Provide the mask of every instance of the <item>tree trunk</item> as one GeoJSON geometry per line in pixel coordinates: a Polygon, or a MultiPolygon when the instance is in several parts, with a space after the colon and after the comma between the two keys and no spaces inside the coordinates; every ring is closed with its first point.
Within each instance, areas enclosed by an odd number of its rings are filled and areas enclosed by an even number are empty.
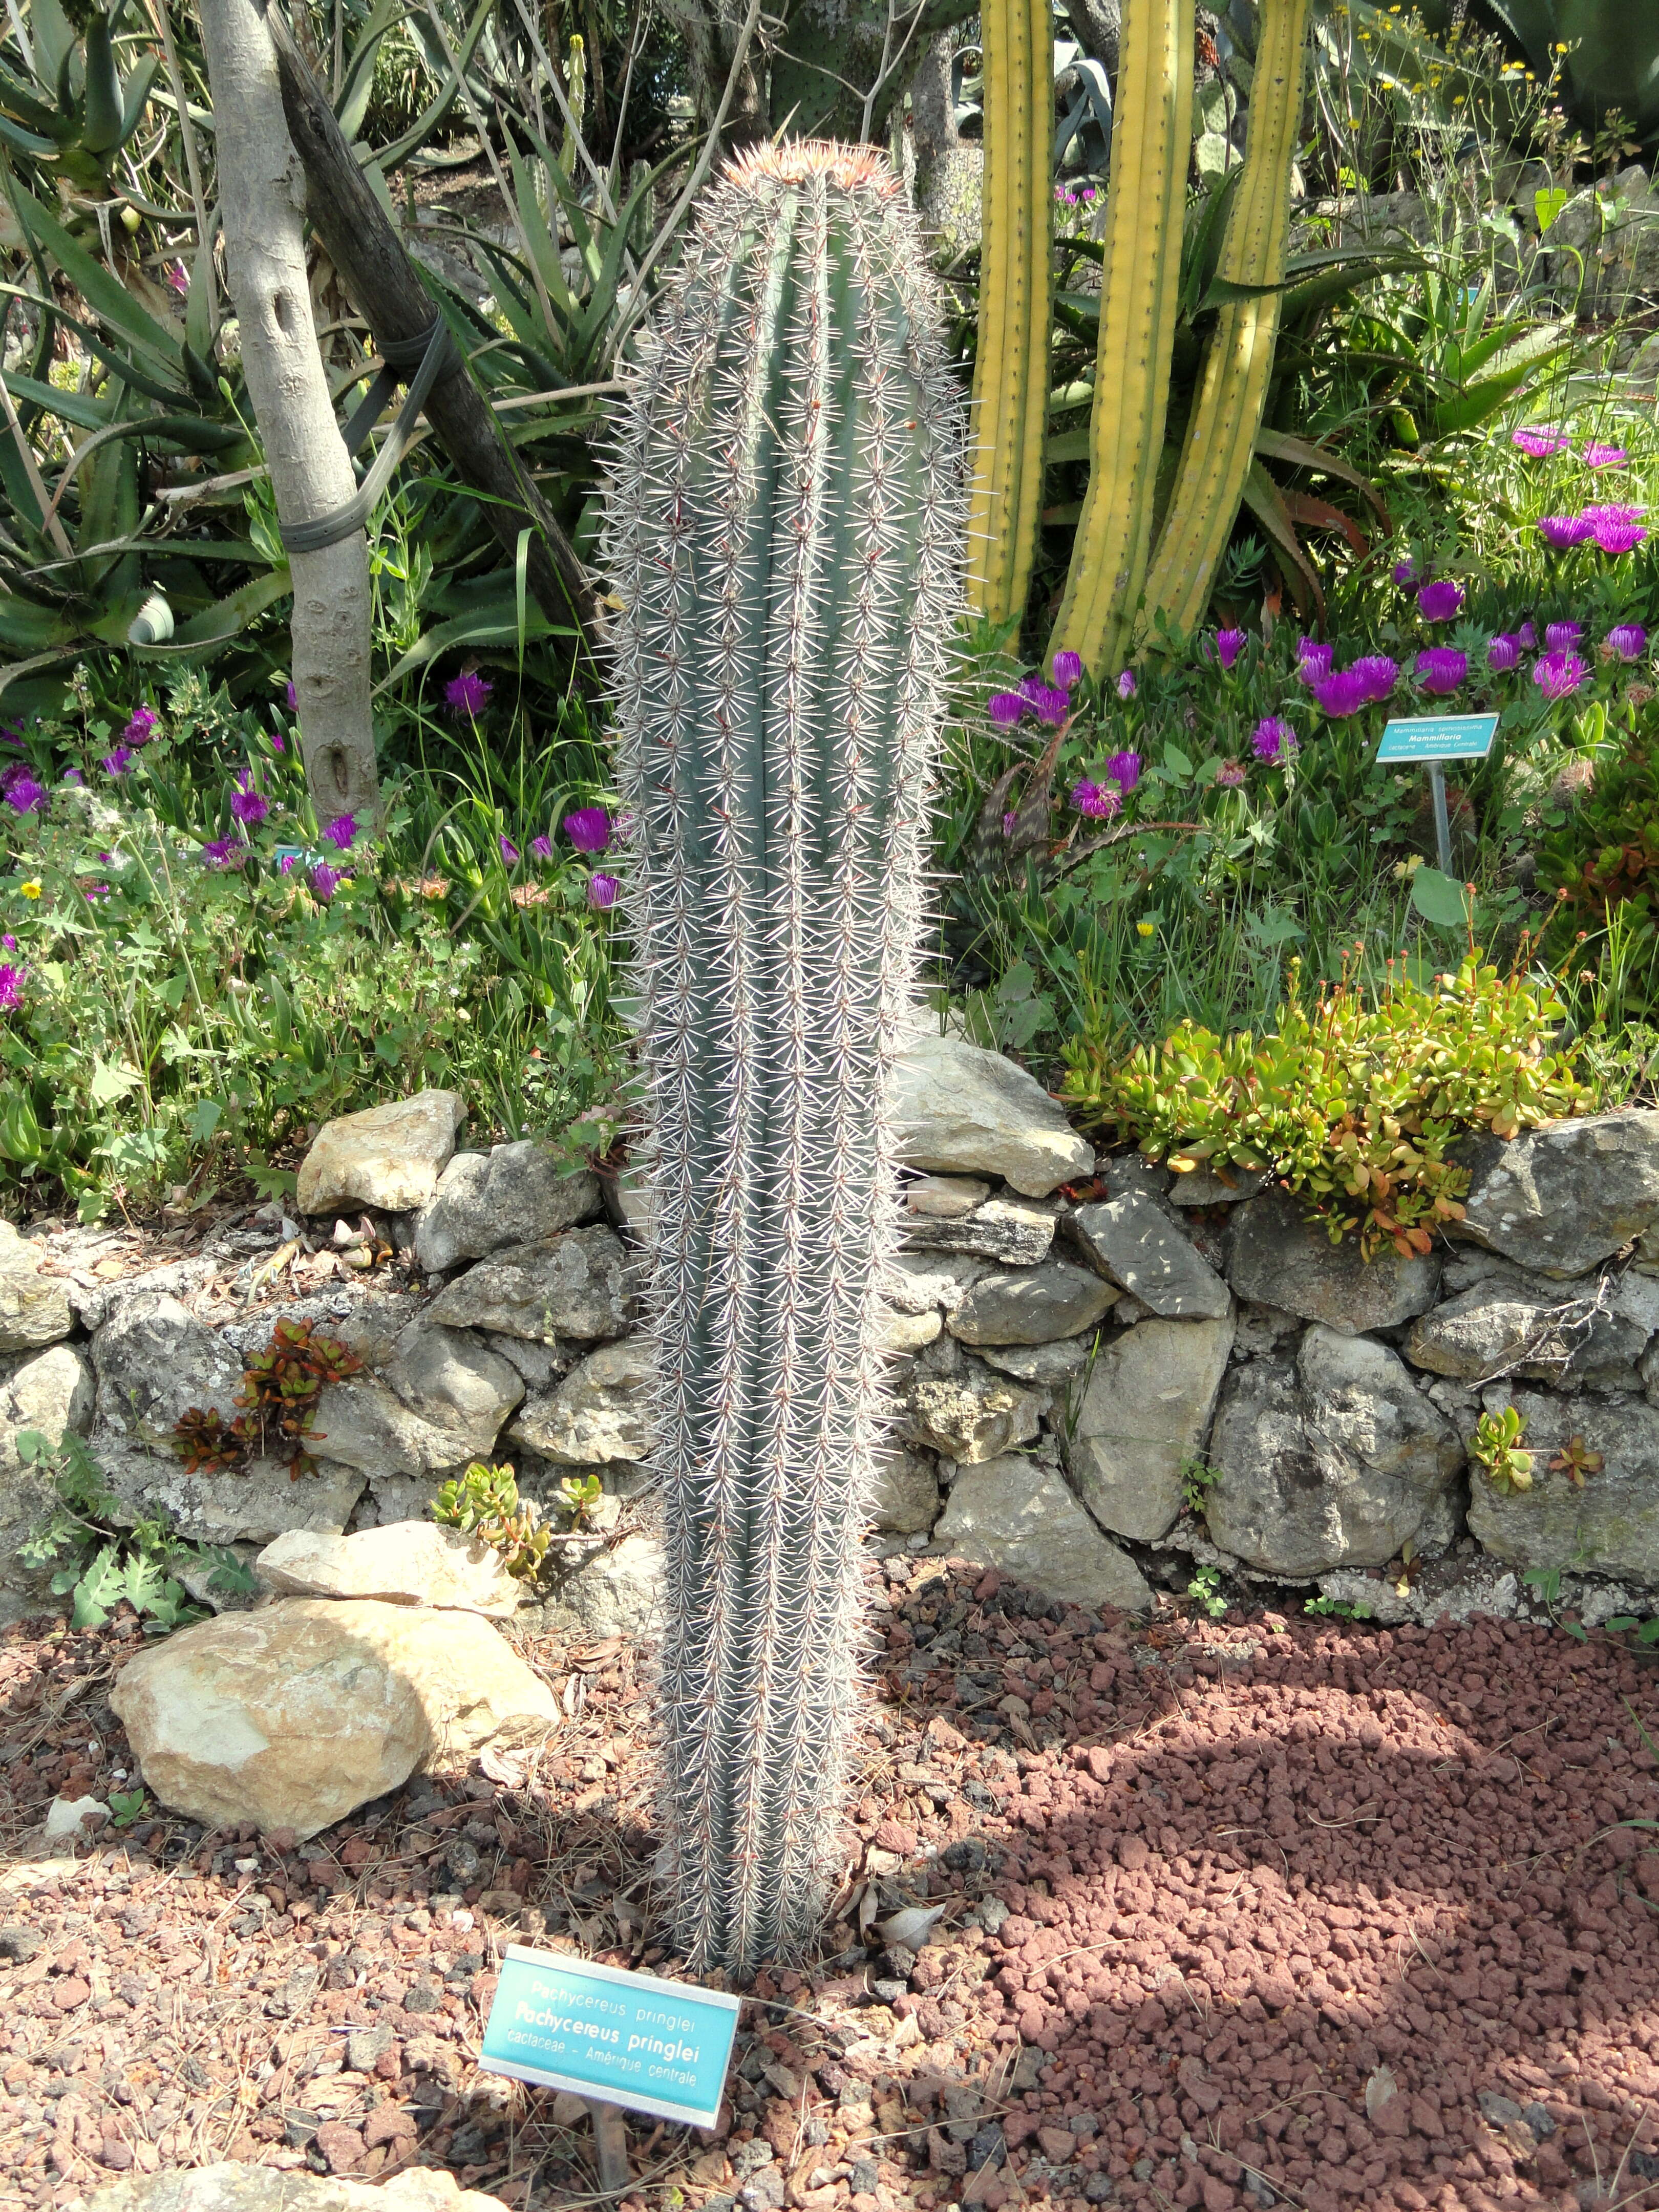
{"type": "MultiPolygon", "coordinates": [[[[212,94],[230,289],[239,318],[244,367],[282,523],[288,527],[319,519],[353,498],[357,483],[335,418],[313,324],[303,244],[303,178],[284,121],[275,52],[255,0],[202,0],[201,16],[212,94]]],[[[321,551],[291,555],[293,678],[299,706],[301,749],[319,824],[349,813],[368,824],[378,819],[380,807],[370,710],[370,593],[366,538],[361,530],[321,551]]]]}
{"type": "Polygon", "coordinates": [[[930,40],[924,50],[910,86],[912,132],[916,168],[915,200],[919,210],[930,207],[939,161],[959,143],[951,88],[951,66],[954,41],[951,33],[944,32],[930,40]]]}

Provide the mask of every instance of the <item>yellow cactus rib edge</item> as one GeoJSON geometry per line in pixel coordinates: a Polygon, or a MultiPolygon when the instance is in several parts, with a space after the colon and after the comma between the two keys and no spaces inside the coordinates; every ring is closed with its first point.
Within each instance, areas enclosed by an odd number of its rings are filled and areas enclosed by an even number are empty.
{"type": "Polygon", "coordinates": [[[1089,483],[1051,649],[1076,651],[1093,675],[1115,672],[1122,662],[1143,585],[1151,544],[1153,489],[1164,434],[1172,348],[1178,307],[1181,249],[1190,149],[1194,21],[1194,0],[1124,0],[1117,100],[1114,113],[1089,483]]]}
{"type": "Polygon", "coordinates": [[[981,16],[984,154],[979,331],[973,391],[973,440],[967,588],[971,611],[1000,625],[1023,613],[1036,551],[1041,508],[1048,376],[1052,190],[1049,182],[1053,102],[1053,32],[1049,0],[987,0],[981,16]]]}
{"type": "MultiPolygon", "coordinates": [[[[1160,617],[1170,633],[1189,635],[1201,622],[1235,520],[1263,418],[1283,296],[1278,290],[1224,306],[1206,356],[1200,389],[1189,420],[1175,485],[1146,586],[1145,629],[1150,633],[1160,617]]],[[[1282,283],[1288,232],[1290,171],[1299,128],[1309,0],[1263,0],[1244,162],[1218,271],[1234,284],[1262,286],[1282,283]]]]}

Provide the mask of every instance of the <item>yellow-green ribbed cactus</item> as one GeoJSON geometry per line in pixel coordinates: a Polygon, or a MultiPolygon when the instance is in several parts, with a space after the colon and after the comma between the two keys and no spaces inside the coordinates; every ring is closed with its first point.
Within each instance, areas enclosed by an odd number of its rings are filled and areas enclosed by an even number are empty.
{"type": "Polygon", "coordinates": [[[1039,529],[1048,385],[1053,111],[1053,32],[1049,0],[986,0],[981,15],[984,159],[978,341],[974,379],[968,589],[971,611],[997,624],[1018,618],[1024,611],[1039,529]]]}
{"type": "MultiPolygon", "coordinates": [[[[1188,423],[1175,486],[1146,585],[1145,628],[1150,630],[1160,617],[1170,632],[1190,635],[1201,622],[1233,525],[1261,425],[1273,360],[1282,294],[1276,289],[1224,304],[1207,351],[1200,386],[1188,423]]],[[[1309,0],[1261,0],[1260,40],[1251,92],[1246,155],[1219,265],[1219,276],[1238,286],[1275,287],[1283,282],[1289,222],[1290,173],[1299,128],[1309,0]]]]}
{"type": "Polygon", "coordinates": [[[1153,490],[1164,438],[1172,348],[1176,322],[1187,173],[1190,156],[1194,29],[1194,0],[1126,0],[1122,9],[1117,97],[1114,112],[1089,483],[1051,649],[1075,651],[1095,676],[1115,672],[1125,658],[1146,571],[1152,538],[1153,490]]]}

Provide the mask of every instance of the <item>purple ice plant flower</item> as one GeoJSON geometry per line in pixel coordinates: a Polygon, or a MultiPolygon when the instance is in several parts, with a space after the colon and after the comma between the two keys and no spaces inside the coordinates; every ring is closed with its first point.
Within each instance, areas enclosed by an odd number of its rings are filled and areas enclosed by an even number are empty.
{"type": "Polygon", "coordinates": [[[1251,746],[1257,759],[1268,765],[1279,765],[1293,758],[1298,750],[1297,740],[1290,725],[1281,718],[1269,715],[1259,720],[1252,735],[1251,746]]]}
{"type": "Polygon", "coordinates": [[[1540,430],[1522,428],[1512,433],[1512,444],[1529,457],[1536,459],[1547,458],[1568,449],[1571,441],[1567,436],[1551,429],[1540,430]]]}
{"type": "Polygon", "coordinates": [[[1322,713],[1333,718],[1343,718],[1358,712],[1370,702],[1371,693],[1365,677],[1356,669],[1328,673],[1312,684],[1314,696],[1322,713]]]}
{"type": "Polygon", "coordinates": [[[319,861],[310,869],[309,879],[313,890],[319,898],[325,902],[331,898],[345,878],[343,872],[325,861],[319,861]]]}
{"type": "Polygon", "coordinates": [[[1449,647],[1430,647],[1419,653],[1416,663],[1416,675],[1419,687],[1431,696],[1447,696],[1455,691],[1466,679],[1468,673],[1468,655],[1464,653],[1449,647]]]}
{"type": "Polygon", "coordinates": [[[1057,727],[1067,720],[1072,711],[1066,691],[1043,684],[1034,677],[1022,681],[1019,691],[1028,709],[1040,720],[1057,727]]]}
{"type": "Polygon", "coordinates": [[[1432,623],[1449,621],[1455,618],[1462,608],[1465,596],[1462,586],[1449,580],[1437,580],[1422,584],[1416,592],[1419,611],[1425,620],[1432,623]]]}
{"type": "Polygon", "coordinates": [[[1577,647],[1583,637],[1584,626],[1580,623],[1570,621],[1547,623],[1545,631],[1545,645],[1550,651],[1565,650],[1577,647]]]}
{"type": "Polygon", "coordinates": [[[337,817],[322,830],[321,836],[343,853],[350,849],[358,833],[358,825],[353,814],[346,813],[337,817]]]}
{"type": "Polygon", "coordinates": [[[1528,618],[1523,621],[1518,634],[1519,642],[1525,651],[1536,651],[1538,642],[1535,628],[1532,620],[1528,618]]]}
{"type": "Polygon", "coordinates": [[[1392,572],[1394,582],[1402,589],[1410,588],[1417,583],[1419,573],[1415,556],[1408,555],[1395,564],[1392,572]]]}
{"type": "Polygon", "coordinates": [[[26,769],[9,776],[4,787],[4,796],[7,803],[21,817],[40,812],[45,806],[47,796],[46,788],[26,769]]]}
{"type": "Polygon", "coordinates": [[[136,747],[142,747],[151,739],[158,725],[159,718],[156,713],[148,706],[141,706],[131,714],[122,732],[122,743],[136,747]]]}
{"type": "Polygon", "coordinates": [[[1565,649],[1546,653],[1534,663],[1531,678],[1548,701],[1556,702],[1571,696],[1578,688],[1589,672],[1588,664],[1576,653],[1565,649]]]}
{"type": "Polygon", "coordinates": [[[1138,680],[1133,672],[1127,668],[1119,674],[1116,684],[1116,690],[1119,699],[1126,702],[1134,697],[1138,690],[1138,680]]]}
{"type": "Polygon", "coordinates": [[[1626,623],[1614,626],[1607,632],[1605,643],[1619,659],[1626,662],[1634,662],[1640,658],[1646,647],[1647,633],[1644,626],[1635,623],[1626,623]]]}
{"type": "Polygon", "coordinates": [[[1081,656],[1074,651],[1064,650],[1054,654],[1052,663],[1052,676],[1056,684],[1068,690],[1080,680],[1085,671],[1081,656]]]}
{"type": "Polygon", "coordinates": [[[1398,664],[1388,655],[1376,654],[1362,657],[1355,662],[1350,673],[1363,678],[1367,687],[1367,703],[1380,703],[1392,694],[1399,676],[1398,664]]]}
{"type": "Polygon", "coordinates": [[[494,686],[486,679],[475,672],[467,672],[451,680],[445,687],[445,701],[453,714],[476,717],[482,713],[493,692],[494,686]]]}
{"type": "Polygon", "coordinates": [[[100,758],[99,764],[103,771],[111,775],[122,775],[131,769],[137,756],[132,748],[125,744],[119,744],[110,754],[100,758]]]}
{"type": "Polygon", "coordinates": [[[1586,523],[1582,516],[1552,515],[1540,518],[1537,525],[1538,530],[1547,544],[1557,550],[1565,550],[1583,543],[1591,533],[1592,526],[1586,523]]]}
{"type": "Polygon", "coordinates": [[[280,755],[285,752],[285,740],[280,733],[272,732],[269,740],[274,750],[280,755]]]}
{"type": "Polygon", "coordinates": [[[1304,684],[1312,687],[1331,673],[1334,656],[1333,647],[1304,635],[1299,640],[1297,676],[1304,684]]]}
{"type": "Polygon", "coordinates": [[[9,963],[0,963],[0,1010],[15,1010],[22,1002],[22,987],[27,973],[27,969],[9,963]]]}
{"type": "Polygon", "coordinates": [[[598,911],[607,910],[614,905],[621,887],[619,878],[606,872],[597,872],[590,877],[586,891],[587,902],[598,911]]]}
{"type": "Polygon", "coordinates": [[[294,681],[290,680],[286,684],[286,702],[288,709],[290,713],[298,713],[298,702],[296,688],[294,681]]]}
{"type": "Polygon", "coordinates": [[[1247,642],[1247,635],[1243,629],[1228,628],[1218,630],[1215,641],[1216,656],[1224,672],[1231,672],[1247,642]]]}
{"type": "Polygon", "coordinates": [[[252,770],[245,769],[239,774],[235,790],[229,801],[230,811],[235,820],[246,826],[252,826],[264,820],[270,811],[269,802],[254,787],[252,770]]]}
{"type": "Polygon", "coordinates": [[[1122,796],[1116,787],[1089,779],[1081,779],[1073,787],[1070,795],[1072,805],[1082,814],[1094,819],[1112,820],[1121,811],[1122,796]]]}
{"type": "Polygon", "coordinates": [[[1601,550],[1613,556],[1620,556],[1631,551],[1646,538],[1647,531],[1644,525],[1636,522],[1620,523],[1603,522],[1592,526],[1589,534],[1601,550]]]}
{"type": "Polygon", "coordinates": [[[1105,774],[1126,798],[1134,790],[1140,778],[1143,763],[1141,756],[1135,751],[1121,750],[1109,757],[1105,764],[1105,774]]]}
{"type": "Polygon", "coordinates": [[[590,807],[575,811],[563,817],[562,827],[576,850],[584,854],[597,854],[604,852],[611,842],[612,832],[611,819],[604,807],[590,807]]]}
{"type": "Polygon", "coordinates": [[[554,849],[551,838],[544,834],[535,836],[532,841],[531,851],[539,860],[549,861],[553,858],[554,849]]]}
{"type": "Polygon", "coordinates": [[[1626,524],[1639,521],[1647,514],[1648,509],[1642,506],[1616,503],[1589,503],[1581,509],[1581,520],[1593,526],[1603,524],[1626,524]]]}
{"type": "Polygon", "coordinates": [[[1519,664],[1522,650],[1522,638],[1517,633],[1499,633],[1489,641],[1486,655],[1488,668],[1498,674],[1513,671],[1519,664]]]}
{"type": "Polygon", "coordinates": [[[498,846],[504,864],[510,866],[517,862],[520,857],[519,850],[503,833],[498,836],[498,846]]]}
{"type": "Polygon", "coordinates": [[[1027,710],[1028,702],[1018,693],[1006,691],[991,696],[988,704],[988,712],[992,721],[1000,726],[1008,727],[1017,723],[1027,710]]]}
{"type": "Polygon", "coordinates": [[[237,866],[245,855],[247,848],[240,838],[234,832],[222,838],[204,843],[202,850],[204,861],[212,868],[222,870],[237,866]]]}
{"type": "Polygon", "coordinates": [[[1608,468],[1624,469],[1629,458],[1626,448],[1606,443],[1592,441],[1586,444],[1583,457],[1587,465],[1594,469],[1608,468]]]}
{"type": "Polygon", "coordinates": [[[8,933],[0,937],[0,946],[9,951],[15,951],[17,946],[17,939],[14,934],[8,933]]]}

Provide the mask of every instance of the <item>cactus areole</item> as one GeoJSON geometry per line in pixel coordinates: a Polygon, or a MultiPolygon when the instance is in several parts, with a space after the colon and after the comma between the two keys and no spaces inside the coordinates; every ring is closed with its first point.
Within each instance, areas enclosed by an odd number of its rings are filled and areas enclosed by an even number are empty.
{"type": "Polygon", "coordinates": [[[631,814],[624,893],[635,941],[654,1196],[651,1305],[660,1364],[658,1453],[668,1565],[659,1719],[679,1941],[695,1966],[743,1975],[810,1941],[841,1856],[840,1808],[860,1670],[861,1525],[887,1421],[877,1281],[897,1230],[894,1135],[883,1104],[888,1067],[904,1036],[924,900],[928,793],[960,586],[962,424],[933,288],[898,180],[871,149],[799,142],[744,155],[707,194],[679,272],[663,292],[621,432],[609,501],[606,548],[616,599],[619,782],[631,814]]]}

